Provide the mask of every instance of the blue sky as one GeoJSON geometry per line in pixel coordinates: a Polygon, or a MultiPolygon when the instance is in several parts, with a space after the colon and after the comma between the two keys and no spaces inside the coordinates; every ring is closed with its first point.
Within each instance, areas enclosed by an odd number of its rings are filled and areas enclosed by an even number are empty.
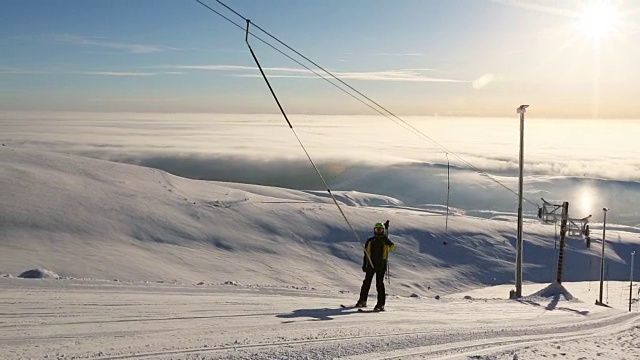
{"type": "MultiPolygon", "coordinates": [[[[229,6],[397,114],[452,115],[511,115],[519,103],[529,103],[540,115],[554,117],[607,117],[640,118],[640,107],[635,100],[640,92],[640,71],[636,65],[640,55],[640,3],[633,1],[608,1],[616,14],[616,23],[611,32],[596,39],[584,30],[583,15],[595,2],[556,1],[462,0],[440,1],[280,1],[228,1],[229,6]]],[[[272,113],[278,111],[244,43],[244,32],[194,1],[145,0],[131,1],[23,1],[6,2],[0,15],[0,107],[5,110],[272,113]]],[[[335,114],[371,114],[371,110],[253,38],[253,47],[288,112],[335,114]]],[[[202,1],[243,26],[242,20],[212,0],[202,1]]]]}

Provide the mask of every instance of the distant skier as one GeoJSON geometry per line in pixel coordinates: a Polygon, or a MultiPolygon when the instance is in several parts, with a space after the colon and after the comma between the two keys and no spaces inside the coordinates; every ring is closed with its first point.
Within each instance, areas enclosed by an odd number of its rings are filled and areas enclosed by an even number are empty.
{"type": "Polygon", "coordinates": [[[368,239],[365,245],[365,252],[362,269],[366,274],[362,285],[359,299],[355,307],[366,307],[367,299],[373,277],[376,276],[377,302],[373,311],[384,311],[385,301],[384,275],[387,269],[388,250],[395,251],[395,244],[390,241],[385,231],[385,226],[381,223],[376,223],[374,227],[374,236],[368,239]],[[370,263],[366,254],[368,254],[371,261],[370,263]],[[373,262],[373,268],[371,265],[373,262]]]}

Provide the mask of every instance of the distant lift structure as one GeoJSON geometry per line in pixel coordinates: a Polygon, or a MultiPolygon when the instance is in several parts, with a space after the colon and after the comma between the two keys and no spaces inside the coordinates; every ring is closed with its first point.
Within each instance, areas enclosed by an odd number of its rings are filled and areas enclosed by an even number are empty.
{"type": "Polygon", "coordinates": [[[584,236],[588,241],[589,237],[589,226],[588,222],[592,215],[587,215],[589,216],[580,219],[568,218],[569,222],[568,235],[571,236],[584,236]]]}
{"type": "MultiPolygon", "coordinates": [[[[590,248],[590,238],[589,221],[592,216],[591,214],[583,218],[568,218],[567,235],[574,237],[581,237],[585,239],[587,248],[590,248]]],[[[562,205],[553,204],[542,198],[543,206],[538,211],[538,218],[541,219],[542,223],[549,224],[557,224],[560,219],[561,221],[562,213],[562,205]]]]}
{"type": "Polygon", "coordinates": [[[557,205],[550,203],[543,198],[542,199],[543,203],[542,207],[538,209],[538,218],[540,218],[543,223],[548,224],[556,224],[561,217],[562,205],[557,205]]]}

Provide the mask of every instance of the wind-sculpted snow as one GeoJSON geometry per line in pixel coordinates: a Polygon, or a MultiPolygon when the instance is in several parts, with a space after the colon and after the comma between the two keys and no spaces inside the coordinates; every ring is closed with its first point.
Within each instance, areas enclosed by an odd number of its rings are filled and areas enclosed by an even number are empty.
{"type": "Polygon", "coordinates": [[[338,306],[355,302],[361,280],[362,247],[326,192],[296,190],[255,185],[186,179],[155,169],[57,153],[0,147],[0,217],[2,224],[0,240],[0,358],[9,360],[90,358],[103,360],[130,359],[407,359],[430,358],[453,359],[510,359],[520,356],[591,356],[610,359],[638,356],[638,298],[633,299],[634,312],[627,313],[628,282],[628,274],[628,253],[639,245],[636,228],[615,225],[607,230],[605,307],[596,306],[600,243],[595,237],[589,250],[581,238],[566,238],[562,287],[547,285],[555,279],[556,228],[527,218],[524,224],[524,278],[526,282],[521,300],[506,300],[514,278],[515,222],[503,213],[494,220],[445,209],[433,203],[412,207],[393,197],[356,191],[334,192],[361,241],[370,235],[373,222],[391,220],[389,235],[399,249],[390,256],[390,279],[387,285],[387,313],[365,314],[338,306]],[[28,269],[45,269],[60,275],[60,279],[22,279],[15,276],[28,269]]]}
{"type": "MultiPolygon", "coordinates": [[[[64,277],[217,283],[236,281],[243,284],[286,285],[355,291],[361,283],[362,242],[371,235],[371,227],[375,222],[391,220],[389,235],[399,248],[390,258],[390,274],[399,294],[429,295],[432,291],[448,292],[476,286],[512,283],[515,252],[515,222],[505,218],[494,220],[469,216],[453,209],[448,215],[443,207],[434,205],[408,206],[400,200],[387,196],[354,191],[334,192],[355,231],[355,236],[326,191],[304,191],[247,184],[201,181],[182,178],[154,169],[70,155],[2,147],[0,180],[3,185],[1,214],[4,229],[0,235],[0,272],[16,275],[26,270],[43,267],[64,277]]],[[[524,278],[528,281],[545,282],[555,279],[556,267],[557,229],[528,218],[525,223],[524,278]]],[[[563,279],[568,281],[593,280],[599,277],[599,242],[595,237],[589,250],[581,238],[567,238],[563,279]]],[[[628,278],[628,254],[638,242],[637,231],[629,227],[611,227],[607,233],[607,278],[619,280],[628,278]]]]}

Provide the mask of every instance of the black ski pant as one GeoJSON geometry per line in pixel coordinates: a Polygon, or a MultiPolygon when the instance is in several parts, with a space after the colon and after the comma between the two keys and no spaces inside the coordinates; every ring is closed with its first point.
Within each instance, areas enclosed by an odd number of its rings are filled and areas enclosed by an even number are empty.
{"type": "Polygon", "coordinates": [[[385,304],[385,299],[386,297],[384,283],[384,277],[386,270],[386,266],[379,266],[374,270],[369,268],[366,272],[365,278],[361,288],[360,297],[358,302],[362,303],[366,303],[372,280],[375,274],[376,278],[377,302],[376,307],[383,307],[385,304]]]}

